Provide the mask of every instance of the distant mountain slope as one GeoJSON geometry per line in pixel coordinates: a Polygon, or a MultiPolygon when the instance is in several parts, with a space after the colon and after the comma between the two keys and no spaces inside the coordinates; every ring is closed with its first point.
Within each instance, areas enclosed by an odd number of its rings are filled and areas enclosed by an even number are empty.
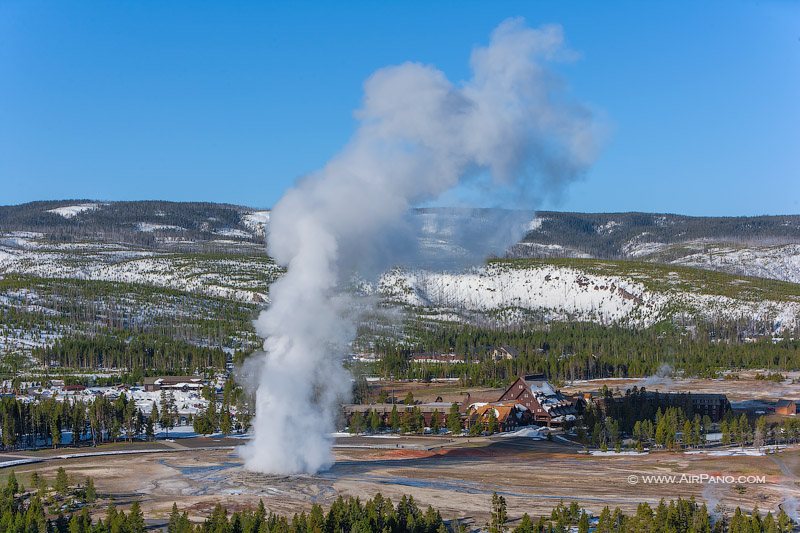
{"type": "MultiPolygon", "coordinates": [[[[424,208],[414,211],[409,223],[418,230],[418,250],[414,264],[433,270],[480,262],[487,250],[493,255],[523,258],[579,258],[628,259],[686,266],[800,283],[800,215],[745,217],[691,217],[671,214],[530,212],[495,209],[424,208]],[[521,242],[506,250],[499,243],[507,242],[514,226],[523,222],[528,230],[521,242]]],[[[270,217],[270,211],[228,204],[153,201],[105,202],[86,199],[29,203],[15,206],[0,206],[0,253],[31,249],[33,240],[40,246],[106,244],[136,251],[265,255],[265,240],[270,217]]]]}
{"type": "Polygon", "coordinates": [[[154,201],[104,202],[89,200],[66,200],[60,201],[34,202],[15,206],[0,206],[0,230],[8,234],[21,231],[38,233],[43,238],[56,242],[88,241],[110,243],[127,243],[149,248],[190,251],[201,250],[232,250],[262,253],[265,233],[264,226],[268,219],[269,212],[236,205],[207,203],[154,201]]]}
{"type": "Polygon", "coordinates": [[[696,269],[639,262],[584,259],[515,259],[491,261],[488,265],[464,273],[394,270],[384,275],[377,287],[378,293],[390,300],[409,306],[434,319],[503,324],[561,321],[582,321],[638,327],[647,327],[664,320],[686,325],[711,322],[740,324],[739,331],[749,335],[766,335],[793,332],[800,326],[800,285],[780,281],[741,277],[696,269]]]}
{"type": "Polygon", "coordinates": [[[528,232],[522,242],[512,248],[511,255],[517,257],[560,257],[644,260],[659,263],[683,265],[750,276],[756,276],[800,283],[800,215],[745,217],[691,217],[678,215],[634,213],[598,214],[539,212],[531,221],[528,232]]]}
{"type": "MultiPolygon", "coordinates": [[[[666,320],[689,328],[701,322],[732,324],[743,335],[768,335],[799,331],[800,316],[800,217],[696,218],[670,215],[542,213],[484,209],[420,209],[414,212],[408,222],[417,229],[419,250],[411,269],[395,269],[385,274],[372,289],[384,298],[430,320],[502,325],[517,322],[583,321],[645,328],[666,320]],[[504,255],[499,243],[506,242],[513,227],[522,224],[529,230],[522,241],[509,250],[509,257],[466,272],[448,273],[440,257],[455,258],[455,264],[481,264],[485,250],[496,249],[496,256],[504,255]]],[[[36,305],[29,290],[20,292],[17,278],[56,288],[78,279],[89,295],[110,283],[123,292],[130,287],[153,288],[152,294],[186,293],[210,302],[217,299],[254,309],[268,302],[270,286],[284,271],[266,255],[265,241],[271,212],[224,204],[155,202],[105,202],[77,200],[0,207],[0,282],[5,278],[9,289],[0,295],[0,309],[36,305]]]]}
{"type": "Polygon", "coordinates": [[[695,217],[667,214],[625,213],[579,213],[539,212],[533,220],[523,242],[545,245],[560,245],[594,257],[609,258],[642,257],[673,244],[698,241],[735,243],[758,246],[790,244],[800,244],[800,215],[744,217],[695,217]]]}

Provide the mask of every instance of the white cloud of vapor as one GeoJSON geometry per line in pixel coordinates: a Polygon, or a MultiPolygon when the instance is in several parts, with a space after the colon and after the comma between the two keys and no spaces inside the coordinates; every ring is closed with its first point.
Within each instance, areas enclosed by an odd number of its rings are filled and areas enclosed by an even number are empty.
{"type": "MultiPolygon", "coordinates": [[[[597,147],[594,123],[588,111],[568,98],[561,82],[547,66],[548,62],[570,58],[560,26],[527,27],[521,19],[509,19],[495,28],[488,46],[476,48],[471,55],[472,79],[456,85],[434,67],[411,62],[378,70],[365,83],[363,104],[357,115],[360,122],[357,132],[340,154],[319,171],[303,179],[284,195],[270,215],[269,251],[278,263],[287,267],[287,273],[270,287],[271,306],[257,318],[257,332],[266,339],[258,373],[254,439],[242,450],[248,469],[281,474],[319,471],[332,463],[330,436],[339,402],[349,394],[350,380],[340,361],[356,331],[348,312],[351,302],[340,287],[355,273],[378,272],[399,262],[407,264],[408,236],[416,230],[407,215],[410,208],[431,200],[480,174],[492,177],[487,193],[513,194],[523,198],[557,189],[579,176],[594,159],[597,147]]],[[[517,235],[509,235],[509,245],[522,234],[521,224],[517,235]]]]}

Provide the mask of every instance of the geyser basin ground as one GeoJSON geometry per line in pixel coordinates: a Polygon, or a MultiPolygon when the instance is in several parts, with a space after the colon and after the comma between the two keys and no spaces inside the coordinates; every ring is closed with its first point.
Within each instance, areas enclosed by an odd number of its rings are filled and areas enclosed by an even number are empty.
{"type": "Polygon", "coordinates": [[[445,518],[468,515],[485,522],[492,491],[504,494],[508,502],[510,518],[519,518],[524,511],[533,514],[547,513],[561,500],[575,500],[597,513],[607,504],[632,511],[641,500],[656,504],[660,498],[694,497],[702,499],[703,484],[631,485],[626,481],[630,474],[684,474],[767,475],[767,484],[746,486],[744,491],[728,486],[715,487],[714,495],[730,506],[776,508],[788,489],[800,497],[796,482],[800,475],[800,448],[776,456],[732,457],[662,453],[639,456],[595,457],[578,453],[578,448],[563,443],[504,437],[473,439],[442,448],[425,450],[426,444],[435,444],[435,438],[383,439],[352,437],[337,439],[337,445],[378,445],[382,448],[335,448],[336,462],[330,470],[316,475],[276,476],[247,472],[234,449],[201,449],[197,446],[221,444],[210,439],[187,439],[174,443],[186,449],[137,455],[76,458],[14,467],[25,483],[34,470],[53,478],[58,467],[63,465],[71,476],[93,476],[101,494],[110,494],[120,506],[140,498],[146,512],[166,517],[175,500],[197,517],[208,514],[218,501],[233,509],[256,504],[262,499],[269,510],[292,514],[318,503],[326,507],[340,494],[370,498],[378,491],[396,501],[404,494],[410,494],[424,504],[432,504],[441,510],[445,518]]]}

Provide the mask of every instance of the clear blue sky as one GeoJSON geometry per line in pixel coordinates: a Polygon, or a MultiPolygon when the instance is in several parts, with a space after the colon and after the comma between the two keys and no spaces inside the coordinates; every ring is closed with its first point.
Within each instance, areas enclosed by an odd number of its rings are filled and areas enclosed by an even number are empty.
{"type": "Polygon", "coordinates": [[[296,178],[320,167],[345,144],[354,127],[353,111],[360,103],[362,82],[376,68],[409,60],[435,64],[454,80],[468,78],[468,56],[473,45],[485,43],[492,28],[509,16],[524,16],[530,25],[561,23],[570,46],[581,53],[581,60],[559,67],[574,95],[607,118],[612,132],[600,159],[583,181],[572,186],[563,202],[540,207],[581,211],[651,211],[719,215],[800,213],[800,3],[796,2],[418,2],[175,2],[153,1],[51,2],[0,0],[0,204],[63,198],[204,200],[270,207],[296,178]]]}

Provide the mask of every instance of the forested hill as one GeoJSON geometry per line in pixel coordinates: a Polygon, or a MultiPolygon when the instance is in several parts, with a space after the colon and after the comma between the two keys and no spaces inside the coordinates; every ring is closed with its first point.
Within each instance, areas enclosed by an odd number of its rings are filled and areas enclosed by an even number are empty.
{"type": "MultiPolygon", "coordinates": [[[[400,337],[406,345],[415,328],[427,331],[453,322],[492,331],[580,323],[639,331],[674,325],[678,331],[707,331],[715,342],[725,330],[737,342],[800,336],[800,217],[767,217],[731,219],[677,217],[672,215],[535,213],[505,210],[421,209],[414,213],[421,249],[433,256],[467,256],[485,248],[474,243],[508,233],[512,224],[526,223],[528,234],[508,252],[523,258],[495,259],[471,270],[455,272],[419,264],[391,270],[361,288],[407,313],[411,333],[394,319],[372,316],[360,331],[364,346],[400,337]]],[[[144,361],[147,350],[136,350],[129,337],[141,338],[149,350],[173,340],[202,349],[195,353],[186,346],[169,351],[186,354],[189,367],[201,358],[220,357],[202,350],[219,347],[230,353],[252,351],[261,344],[251,324],[256,312],[269,302],[270,285],[285,272],[267,256],[265,242],[271,212],[242,206],[208,203],[68,201],[0,207],[0,364],[5,354],[23,354],[38,364],[44,360],[70,364],[77,356],[93,365],[99,361],[91,348],[131,346],[131,350],[118,348],[119,358],[144,361]],[[86,349],[85,338],[101,340],[86,349]]]]}
{"type": "MultiPolygon", "coordinates": [[[[687,266],[800,283],[800,215],[744,217],[692,217],[672,214],[529,212],[489,209],[426,208],[415,211],[421,249],[433,258],[449,256],[471,257],[473,250],[486,250],[489,238],[505,243],[504,236],[511,233],[511,225],[524,221],[528,229],[522,241],[506,251],[511,257],[629,259],[687,266]]],[[[154,201],[106,202],[91,200],[62,200],[0,207],[0,246],[15,246],[15,238],[31,238],[30,231],[36,239],[52,243],[88,242],[131,245],[146,249],[189,252],[230,252],[263,255],[270,214],[269,210],[228,204],[154,201]]],[[[495,255],[502,255],[502,248],[495,255]]]]}
{"type": "Polygon", "coordinates": [[[13,236],[13,232],[35,232],[52,242],[69,242],[84,241],[133,244],[139,246],[160,249],[182,249],[187,251],[234,248],[239,252],[248,250],[264,252],[265,227],[269,218],[269,211],[227,204],[200,202],[135,201],[129,202],[103,202],[91,200],[37,201],[20,205],[0,206],[0,231],[13,236]]]}
{"type": "Polygon", "coordinates": [[[527,235],[509,252],[513,257],[627,259],[708,269],[740,275],[760,277],[800,283],[800,215],[744,217],[694,217],[666,214],[628,213],[589,214],[583,213],[539,212],[529,223],[527,235]]]}
{"type": "Polygon", "coordinates": [[[523,242],[562,246],[594,257],[611,259],[645,255],[653,252],[654,248],[693,241],[736,243],[741,245],[768,246],[791,244],[800,244],[800,215],[741,217],[696,217],[668,214],[628,213],[587,213],[539,212],[533,219],[523,242]]]}

